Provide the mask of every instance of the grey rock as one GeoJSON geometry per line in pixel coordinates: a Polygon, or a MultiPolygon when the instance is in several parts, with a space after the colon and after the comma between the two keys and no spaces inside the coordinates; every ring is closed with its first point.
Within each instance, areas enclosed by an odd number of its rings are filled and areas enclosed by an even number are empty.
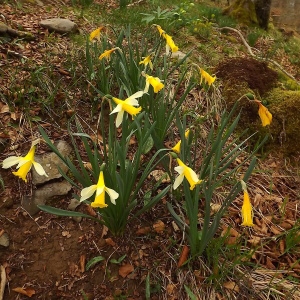
{"type": "Polygon", "coordinates": [[[72,32],[76,32],[77,30],[77,24],[73,22],[68,19],[58,18],[54,18],[50,19],[47,19],[40,21],[40,26],[49,30],[50,31],[52,31],[57,32],[62,34],[72,32]]]}
{"type": "Polygon", "coordinates": [[[44,205],[50,200],[57,196],[62,196],[68,194],[72,187],[72,185],[68,182],[64,180],[64,181],[59,182],[55,182],[46,184],[34,191],[31,197],[30,196],[26,196],[22,199],[21,203],[24,209],[31,215],[33,215],[40,211],[39,210],[38,205],[44,205]]]}
{"type": "MultiPolygon", "coordinates": [[[[173,58],[177,58],[179,60],[183,59],[186,55],[186,53],[179,51],[175,51],[177,52],[172,53],[171,57],[173,58]]],[[[187,58],[186,61],[189,61],[189,58],[187,58]]]]}
{"type": "MultiPolygon", "coordinates": [[[[58,167],[57,169],[58,164],[64,173],[68,171],[68,167],[64,164],[62,163],[60,158],[53,152],[40,156],[38,155],[35,156],[35,160],[42,165],[48,177],[44,176],[40,176],[33,168],[32,176],[33,184],[37,185],[42,184],[49,181],[54,179],[61,178],[62,176],[59,172],[58,167]]],[[[72,149],[68,143],[62,140],[58,142],[56,146],[58,150],[62,155],[64,157],[69,156],[72,150],[72,149]]]]}
{"type": "Polygon", "coordinates": [[[68,210],[75,211],[75,209],[82,203],[76,199],[71,199],[71,200],[68,206],[68,210]]]}
{"type": "Polygon", "coordinates": [[[0,246],[8,247],[9,245],[9,237],[7,233],[5,231],[0,237],[0,246]]]}
{"type": "MultiPolygon", "coordinates": [[[[68,206],[68,210],[75,211],[75,209],[82,203],[76,199],[71,199],[71,200],[68,206]]],[[[80,217],[74,217],[73,215],[72,219],[79,223],[80,222],[82,221],[82,217],[78,216],[80,217]]]]}
{"type": "Polygon", "coordinates": [[[1,22],[0,23],[0,35],[2,33],[6,33],[8,29],[8,27],[5,23],[1,22]]]}

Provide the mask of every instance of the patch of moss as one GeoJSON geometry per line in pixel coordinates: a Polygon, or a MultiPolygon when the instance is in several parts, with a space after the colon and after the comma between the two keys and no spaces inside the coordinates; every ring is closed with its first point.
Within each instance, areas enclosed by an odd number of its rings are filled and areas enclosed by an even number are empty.
{"type": "Polygon", "coordinates": [[[256,15],[255,6],[253,1],[245,0],[237,0],[222,12],[226,14],[235,19],[240,23],[246,25],[251,25],[258,24],[258,21],[256,15]]]}
{"type": "Polygon", "coordinates": [[[264,99],[269,103],[269,110],[273,116],[273,120],[270,129],[273,139],[272,143],[270,145],[272,150],[279,151],[286,155],[295,155],[300,153],[300,130],[299,132],[300,124],[300,91],[282,90],[278,88],[274,88],[264,99]]]}

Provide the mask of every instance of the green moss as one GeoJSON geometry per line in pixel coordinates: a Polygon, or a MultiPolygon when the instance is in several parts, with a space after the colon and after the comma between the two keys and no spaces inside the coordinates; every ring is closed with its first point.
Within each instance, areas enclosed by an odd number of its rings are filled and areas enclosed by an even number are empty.
{"type": "Polygon", "coordinates": [[[271,150],[279,151],[285,155],[294,155],[300,152],[300,130],[299,132],[300,124],[300,91],[282,90],[278,88],[274,88],[264,99],[269,103],[269,109],[273,116],[273,121],[270,127],[273,138],[271,145],[271,150]]]}
{"type": "Polygon", "coordinates": [[[232,17],[238,21],[240,23],[245,25],[249,25],[258,24],[258,21],[256,16],[255,7],[253,2],[248,0],[237,0],[231,5],[223,11],[225,15],[226,14],[232,17]]]}

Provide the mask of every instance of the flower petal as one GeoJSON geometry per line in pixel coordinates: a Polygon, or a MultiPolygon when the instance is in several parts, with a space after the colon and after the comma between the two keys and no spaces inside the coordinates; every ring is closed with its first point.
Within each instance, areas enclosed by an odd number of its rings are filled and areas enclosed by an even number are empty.
{"type": "Polygon", "coordinates": [[[183,173],[179,175],[175,180],[174,185],[173,183],[173,188],[174,190],[177,189],[177,188],[182,182],[184,178],[184,174],[183,173]]]}
{"type": "Polygon", "coordinates": [[[2,163],[2,168],[6,168],[5,169],[9,168],[14,165],[21,163],[19,162],[24,158],[22,157],[13,156],[6,158],[2,163]]]}
{"type": "Polygon", "coordinates": [[[122,110],[118,112],[116,120],[116,127],[119,127],[121,124],[123,119],[124,111],[125,110],[122,110]]]}
{"type": "Polygon", "coordinates": [[[48,177],[48,176],[45,171],[41,164],[38,163],[34,161],[33,164],[34,167],[37,173],[42,176],[44,175],[44,176],[48,177]]]}
{"type": "Polygon", "coordinates": [[[112,189],[105,187],[105,191],[106,191],[110,198],[110,200],[115,206],[116,204],[115,200],[119,197],[119,194],[115,191],[112,189]]]}
{"type": "Polygon", "coordinates": [[[110,115],[116,113],[120,112],[122,109],[122,105],[120,104],[118,104],[115,108],[110,114],[110,115]]]}
{"type": "Polygon", "coordinates": [[[135,99],[138,98],[139,98],[143,96],[144,92],[145,91],[139,91],[135,93],[129,97],[125,100],[126,104],[131,104],[129,105],[137,106],[139,105],[137,100],[135,99]]]}
{"type": "Polygon", "coordinates": [[[87,187],[83,189],[82,188],[80,201],[81,202],[91,197],[95,192],[97,188],[97,186],[95,185],[90,185],[92,186],[87,187]]]}

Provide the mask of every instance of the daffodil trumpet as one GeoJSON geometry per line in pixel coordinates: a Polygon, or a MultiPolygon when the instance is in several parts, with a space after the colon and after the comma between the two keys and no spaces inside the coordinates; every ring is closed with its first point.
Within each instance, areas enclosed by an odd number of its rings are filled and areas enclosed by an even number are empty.
{"type": "Polygon", "coordinates": [[[264,127],[271,124],[272,120],[272,115],[269,111],[260,101],[255,99],[254,101],[259,105],[259,108],[258,113],[262,123],[263,128],[264,127]]]}

